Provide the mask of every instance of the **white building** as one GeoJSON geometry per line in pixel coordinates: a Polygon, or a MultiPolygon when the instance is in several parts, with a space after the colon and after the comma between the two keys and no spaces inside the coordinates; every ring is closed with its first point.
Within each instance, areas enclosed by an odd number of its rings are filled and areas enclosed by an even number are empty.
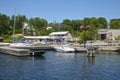
{"type": "Polygon", "coordinates": [[[53,32],[48,35],[50,36],[24,36],[24,37],[27,42],[37,42],[35,41],[40,42],[47,44],[51,44],[49,43],[53,44],[57,44],[65,41],[66,43],[67,40],[71,40],[72,38],[71,33],[70,35],[69,31],[66,31],[62,32],[53,32]]]}
{"type": "Polygon", "coordinates": [[[48,30],[53,28],[49,26],[45,29],[48,30]]]}
{"type": "Polygon", "coordinates": [[[24,36],[24,37],[27,42],[39,42],[46,43],[46,40],[50,39],[49,38],[49,36],[24,36]]]}
{"type": "Polygon", "coordinates": [[[115,40],[116,37],[120,36],[120,29],[99,29],[98,32],[98,34],[102,35],[101,36],[101,40],[115,40]]]}
{"type": "Polygon", "coordinates": [[[61,39],[61,38],[65,40],[71,40],[72,38],[72,37],[69,31],[66,31],[62,32],[53,32],[49,34],[49,37],[52,39],[61,39]]]}

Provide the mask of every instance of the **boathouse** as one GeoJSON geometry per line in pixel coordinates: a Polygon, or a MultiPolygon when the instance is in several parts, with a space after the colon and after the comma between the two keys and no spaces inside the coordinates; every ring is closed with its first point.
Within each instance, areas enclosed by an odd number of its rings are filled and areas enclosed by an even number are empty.
{"type": "Polygon", "coordinates": [[[69,31],[64,31],[62,32],[53,32],[49,34],[49,38],[51,39],[53,44],[67,44],[68,41],[72,40],[72,37],[69,31]]]}
{"type": "Polygon", "coordinates": [[[101,40],[115,40],[119,35],[120,37],[120,29],[99,29],[98,32],[98,34],[102,35],[101,36],[101,40]]]}
{"type": "Polygon", "coordinates": [[[49,34],[49,37],[52,39],[59,39],[63,38],[65,40],[71,40],[72,38],[72,37],[69,31],[65,31],[61,32],[53,32],[49,34]]]}

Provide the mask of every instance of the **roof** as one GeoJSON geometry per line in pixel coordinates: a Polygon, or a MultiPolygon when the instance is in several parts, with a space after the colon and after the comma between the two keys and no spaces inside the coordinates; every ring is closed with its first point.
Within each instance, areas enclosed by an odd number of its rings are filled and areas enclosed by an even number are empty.
{"type": "Polygon", "coordinates": [[[66,31],[62,32],[53,32],[48,35],[61,35],[64,34],[62,35],[69,33],[69,31],[66,31]]]}
{"type": "MultiPolygon", "coordinates": [[[[116,32],[120,32],[120,29],[109,29],[108,32],[116,32]]],[[[120,34],[120,33],[119,33],[119,34],[120,34]]]]}
{"type": "Polygon", "coordinates": [[[24,38],[31,39],[46,39],[50,37],[48,36],[24,36],[24,38]]]}
{"type": "Polygon", "coordinates": [[[100,34],[106,34],[108,30],[109,29],[99,29],[98,32],[100,34]]]}

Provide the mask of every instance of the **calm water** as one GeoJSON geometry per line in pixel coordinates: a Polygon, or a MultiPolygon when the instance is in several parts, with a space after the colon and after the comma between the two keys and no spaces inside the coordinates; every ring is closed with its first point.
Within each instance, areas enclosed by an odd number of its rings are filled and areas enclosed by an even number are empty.
{"type": "Polygon", "coordinates": [[[44,57],[18,57],[9,55],[1,54],[0,55],[0,80],[119,80],[120,78],[120,53],[110,52],[97,52],[95,58],[90,58],[86,57],[86,54],[82,53],[76,53],[78,54],[72,53],[57,53],[50,51],[52,52],[46,52],[44,55],[44,57]]]}

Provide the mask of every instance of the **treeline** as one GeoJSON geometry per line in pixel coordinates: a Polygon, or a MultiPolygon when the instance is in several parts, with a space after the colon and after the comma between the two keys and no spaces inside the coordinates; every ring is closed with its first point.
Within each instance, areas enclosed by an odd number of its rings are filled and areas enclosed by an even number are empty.
{"type": "Polygon", "coordinates": [[[16,15],[8,16],[5,14],[0,14],[0,37],[2,37],[6,39],[10,39],[13,34],[13,30],[14,22],[15,20],[15,33],[18,34],[22,34],[23,32],[23,27],[24,23],[27,23],[29,26],[29,30],[28,34],[27,32],[23,35],[27,35],[32,36],[32,35],[41,36],[47,35],[52,32],[55,31],[70,31],[71,33],[74,37],[78,37],[82,38],[84,33],[83,34],[83,30],[80,30],[80,26],[85,25],[90,26],[90,27],[87,31],[87,39],[92,39],[96,37],[98,37],[97,34],[97,30],[100,29],[107,29],[109,25],[110,27],[108,28],[115,29],[119,29],[120,27],[120,19],[111,19],[110,22],[107,22],[106,18],[102,17],[96,18],[95,17],[89,18],[85,18],[82,20],[78,19],[80,20],[74,20],[66,19],[64,20],[60,23],[58,23],[55,21],[51,23],[48,23],[47,20],[39,17],[32,18],[28,19],[25,15],[19,15],[21,14],[14,16],[16,15]],[[46,29],[49,27],[51,27],[50,29],[46,29]],[[34,32],[35,34],[32,33],[34,32]]]}

